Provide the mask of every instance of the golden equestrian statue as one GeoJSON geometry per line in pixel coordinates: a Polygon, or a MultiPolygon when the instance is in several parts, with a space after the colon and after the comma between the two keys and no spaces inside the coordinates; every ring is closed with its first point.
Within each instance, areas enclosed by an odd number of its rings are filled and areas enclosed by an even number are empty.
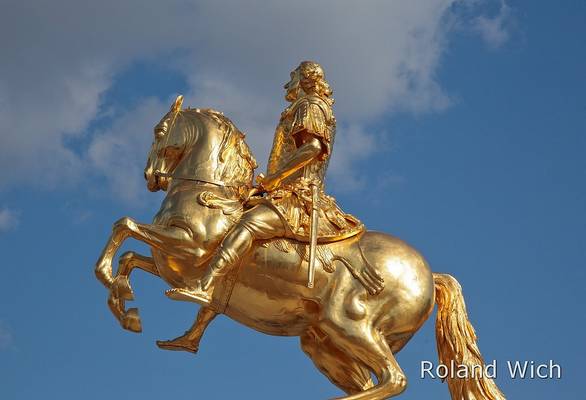
{"type": "Polygon", "coordinates": [[[142,331],[137,308],[126,309],[125,302],[135,298],[128,279],[132,270],[138,268],[162,278],[172,287],[166,293],[171,299],[196,302],[201,305],[195,323],[185,334],[173,340],[156,342],[161,349],[197,352],[200,340],[208,324],[220,313],[267,335],[299,336],[302,349],[329,380],[348,394],[346,400],[384,399],[398,395],[407,387],[406,377],[394,357],[425,322],[437,303],[436,336],[440,362],[450,370],[446,380],[453,400],[502,400],[504,396],[490,377],[473,372],[485,367],[477,345],[475,333],[468,320],[460,285],[449,275],[432,273],[424,258],[414,249],[396,237],[383,233],[368,231],[357,218],[343,212],[334,199],[324,192],[324,179],[334,142],[336,123],[332,108],[333,98],[322,67],[315,62],[305,61],[292,71],[284,98],[290,103],[282,113],[276,130],[266,176],[260,174],[253,185],[254,170],[257,164],[246,143],[244,134],[222,113],[211,109],[182,108],[182,96],[178,97],[169,111],[154,128],[154,138],[145,169],[145,177],[149,191],[165,190],[167,194],[151,225],[125,217],[114,223],[112,233],[96,265],[96,275],[109,291],[108,306],[124,328],[134,332],[142,331]],[[113,277],[112,262],[117,251],[126,238],[134,238],[151,246],[152,258],[129,251],[120,257],[117,273],[113,277]],[[455,368],[472,372],[464,377],[456,373],[455,368]]]}

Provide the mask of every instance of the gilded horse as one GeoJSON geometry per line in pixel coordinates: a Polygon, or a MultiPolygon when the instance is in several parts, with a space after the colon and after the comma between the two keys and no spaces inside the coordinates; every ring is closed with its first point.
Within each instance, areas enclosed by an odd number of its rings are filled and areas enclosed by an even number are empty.
{"type": "MultiPolygon", "coordinates": [[[[436,333],[440,362],[446,365],[473,370],[485,365],[476,344],[475,332],[468,320],[460,286],[452,276],[432,273],[424,258],[414,249],[399,239],[388,234],[366,231],[358,236],[321,246],[324,254],[330,254],[329,266],[321,259],[322,267],[316,269],[314,288],[307,288],[307,258],[303,256],[305,244],[282,240],[260,243],[214,291],[213,307],[201,308],[193,328],[185,335],[173,341],[157,342],[161,348],[197,351],[202,333],[216,314],[221,313],[264,334],[300,337],[301,347],[322,373],[347,394],[346,400],[384,399],[400,394],[406,387],[406,378],[394,356],[409,340],[432,313],[434,305],[438,305],[436,333]]],[[[137,308],[126,309],[125,302],[134,298],[129,281],[131,270],[138,268],[160,277],[173,288],[188,287],[203,274],[204,267],[223,237],[243,212],[246,203],[254,200],[253,176],[256,165],[242,134],[229,119],[214,110],[182,109],[180,96],[157,125],[145,172],[148,190],[165,190],[167,194],[151,225],[125,217],[114,223],[112,233],[96,265],[96,275],[109,291],[108,306],[124,328],[136,332],[142,331],[137,308]],[[129,251],[120,257],[117,275],[112,275],[112,261],[119,247],[126,238],[134,238],[151,246],[152,258],[129,251]]],[[[483,376],[463,379],[451,372],[447,380],[452,399],[505,399],[493,380],[483,376]]]]}

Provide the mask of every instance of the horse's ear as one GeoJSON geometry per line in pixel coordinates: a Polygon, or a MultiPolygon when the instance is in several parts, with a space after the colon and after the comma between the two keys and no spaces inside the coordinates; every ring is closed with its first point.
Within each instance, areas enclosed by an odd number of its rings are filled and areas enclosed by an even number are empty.
{"type": "Polygon", "coordinates": [[[180,111],[181,109],[182,104],[183,100],[183,95],[178,95],[171,107],[171,111],[176,112],[180,111]]]}

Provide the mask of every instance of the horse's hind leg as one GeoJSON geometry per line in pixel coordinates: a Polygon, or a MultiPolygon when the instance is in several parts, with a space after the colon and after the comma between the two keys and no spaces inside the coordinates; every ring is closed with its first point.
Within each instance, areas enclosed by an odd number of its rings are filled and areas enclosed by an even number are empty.
{"type": "Polygon", "coordinates": [[[110,293],[108,303],[111,311],[119,321],[123,328],[135,332],[142,332],[141,323],[137,308],[125,309],[125,301],[129,301],[134,299],[133,292],[129,282],[129,276],[134,268],[138,268],[157,276],[159,275],[153,260],[151,257],[143,256],[134,252],[126,252],[119,258],[119,267],[110,287],[110,293]]]}
{"type": "Polygon", "coordinates": [[[307,333],[301,336],[301,348],[312,360],[318,369],[333,383],[348,394],[358,393],[368,389],[374,386],[371,378],[370,371],[358,362],[350,357],[344,352],[335,346],[327,336],[320,338],[318,333],[314,331],[311,333],[307,333]]]}
{"type": "Polygon", "coordinates": [[[340,399],[347,400],[375,400],[384,399],[398,395],[406,389],[406,378],[394,357],[385,339],[367,323],[348,320],[342,325],[324,324],[322,328],[332,341],[334,345],[344,351],[348,356],[356,359],[362,364],[366,366],[376,375],[378,382],[376,386],[340,399]]]}

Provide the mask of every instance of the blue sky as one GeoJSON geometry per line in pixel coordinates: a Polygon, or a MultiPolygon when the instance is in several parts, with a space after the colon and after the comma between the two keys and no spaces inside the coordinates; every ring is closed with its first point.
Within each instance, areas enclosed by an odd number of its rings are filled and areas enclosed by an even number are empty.
{"type": "MultiPolygon", "coordinates": [[[[221,108],[245,131],[258,159],[264,163],[283,101],[280,87],[300,59],[312,58],[323,63],[334,90],[339,129],[328,185],[343,207],[361,218],[369,228],[402,237],[424,254],[435,272],[449,272],[461,282],[483,356],[500,364],[497,382],[509,399],[581,399],[584,354],[584,292],[586,248],[586,101],[585,3],[576,1],[559,2],[485,1],[372,2],[357,8],[345,2],[318,5],[277,3],[171,2],[164,7],[110,2],[82,5],[56,1],[50,8],[7,1],[0,17],[0,41],[5,58],[0,65],[0,247],[3,259],[0,299],[0,398],[141,399],[182,396],[210,398],[323,399],[341,394],[299,349],[298,339],[264,336],[220,316],[209,328],[198,355],[161,351],[153,341],[175,337],[190,325],[198,307],[166,300],[164,282],[138,272],[131,278],[145,331],[139,336],[122,330],[106,308],[106,292],[94,279],[93,266],[114,221],[126,214],[142,221],[150,221],[163,197],[147,191],[141,177],[152,128],[178,92],[186,95],[185,105],[221,108]],[[562,380],[511,380],[506,373],[506,360],[552,360],[563,366],[562,380]],[[308,25],[301,33],[299,20],[308,25]]],[[[447,387],[438,380],[418,379],[420,360],[437,361],[432,317],[397,358],[410,379],[403,399],[449,399],[447,387]]],[[[123,248],[148,252],[146,246],[130,240],[123,248]]]]}

